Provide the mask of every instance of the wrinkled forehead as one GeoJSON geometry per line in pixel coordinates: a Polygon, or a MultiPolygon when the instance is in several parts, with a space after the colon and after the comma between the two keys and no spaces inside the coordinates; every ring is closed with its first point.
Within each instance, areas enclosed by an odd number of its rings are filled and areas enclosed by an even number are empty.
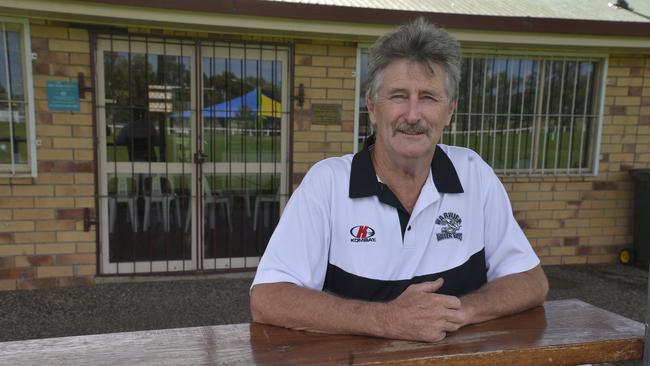
{"type": "Polygon", "coordinates": [[[379,75],[379,80],[378,89],[386,87],[391,87],[391,84],[397,80],[401,79],[405,76],[411,80],[420,80],[433,85],[438,83],[439,80],[443,82],[442,87],[447,88],[448,84],[447,75],[443,67],[438,63],[431,61],[424,61],[404,58],[394,60],[388,63],[381,71],[379,75]]]}

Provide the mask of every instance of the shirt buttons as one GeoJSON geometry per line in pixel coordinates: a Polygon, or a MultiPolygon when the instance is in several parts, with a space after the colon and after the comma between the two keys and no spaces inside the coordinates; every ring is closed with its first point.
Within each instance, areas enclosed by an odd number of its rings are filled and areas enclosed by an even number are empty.
{"type": "Polygon", "coordinates": [[[407,227],[407,231],[410,231],[411,230],[411,226],[410,225],[407,227]]]}

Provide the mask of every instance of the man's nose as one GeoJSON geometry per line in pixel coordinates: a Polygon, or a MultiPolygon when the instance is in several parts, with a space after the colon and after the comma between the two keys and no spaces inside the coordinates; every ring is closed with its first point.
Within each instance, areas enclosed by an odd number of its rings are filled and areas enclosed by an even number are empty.
{"type": "Polygon", "coordinates": [[[419,98],[415,97],[410,97],[406,107],[405,116],[406,121],[410,123],[416,123],[421,120],[421,106],[419,98]]]}

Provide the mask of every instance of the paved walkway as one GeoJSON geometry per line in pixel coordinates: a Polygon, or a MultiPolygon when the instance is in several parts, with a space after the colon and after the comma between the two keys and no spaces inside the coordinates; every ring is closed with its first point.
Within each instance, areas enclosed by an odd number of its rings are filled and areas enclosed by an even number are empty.
{"type": "MultiPolygon", "coordinates": [[[[205,279],[163,280],[159,281],[106,283],[91,286],[71,288],[0,292],[0,341],[141,330],[199,326],[249,322],[248,289],[252,280],[252,272],[205,279]]],[[[548,299],[576,298],[643,323],[645,310],[648,272],[631,266],[611,265],[572,265],[568,266],[549,266],[545,268],[551,287],[548,299]]],[[[641,362],[629,362],[618,365],[641,366],[641,362]]]]}

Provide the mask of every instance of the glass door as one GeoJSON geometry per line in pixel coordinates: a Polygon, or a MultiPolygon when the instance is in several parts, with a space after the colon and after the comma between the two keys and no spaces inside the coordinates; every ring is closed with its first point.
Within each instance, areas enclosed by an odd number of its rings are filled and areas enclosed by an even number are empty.
{"type": "Polygon", "coordinates": [[[97,42],[96,62],[97,114],[99,130],[100,201],[101,237],[101,274],[184,271],[196,269],[197,250],[193,244],[195,235],[191,221],[191,206],[196,170],[192,160],[196,119],[192,108],[195,104],[195,42],[125,36],[99,36],[97,42]]]}
{"type": "Polygon", "coordinates": [[[289,112],[288,67],[288,50],[280,46],[202,42],[200,49],[201,126],[198,140],[202,162],[199,168],[201,177],[196,189],[203,192],[203,204],[197,211],[203,219],[197,226],[201,240],[200,248],[205,269],[219,269],[256,267],[286,201],[288,191],[287,144],[289,112]]]}

